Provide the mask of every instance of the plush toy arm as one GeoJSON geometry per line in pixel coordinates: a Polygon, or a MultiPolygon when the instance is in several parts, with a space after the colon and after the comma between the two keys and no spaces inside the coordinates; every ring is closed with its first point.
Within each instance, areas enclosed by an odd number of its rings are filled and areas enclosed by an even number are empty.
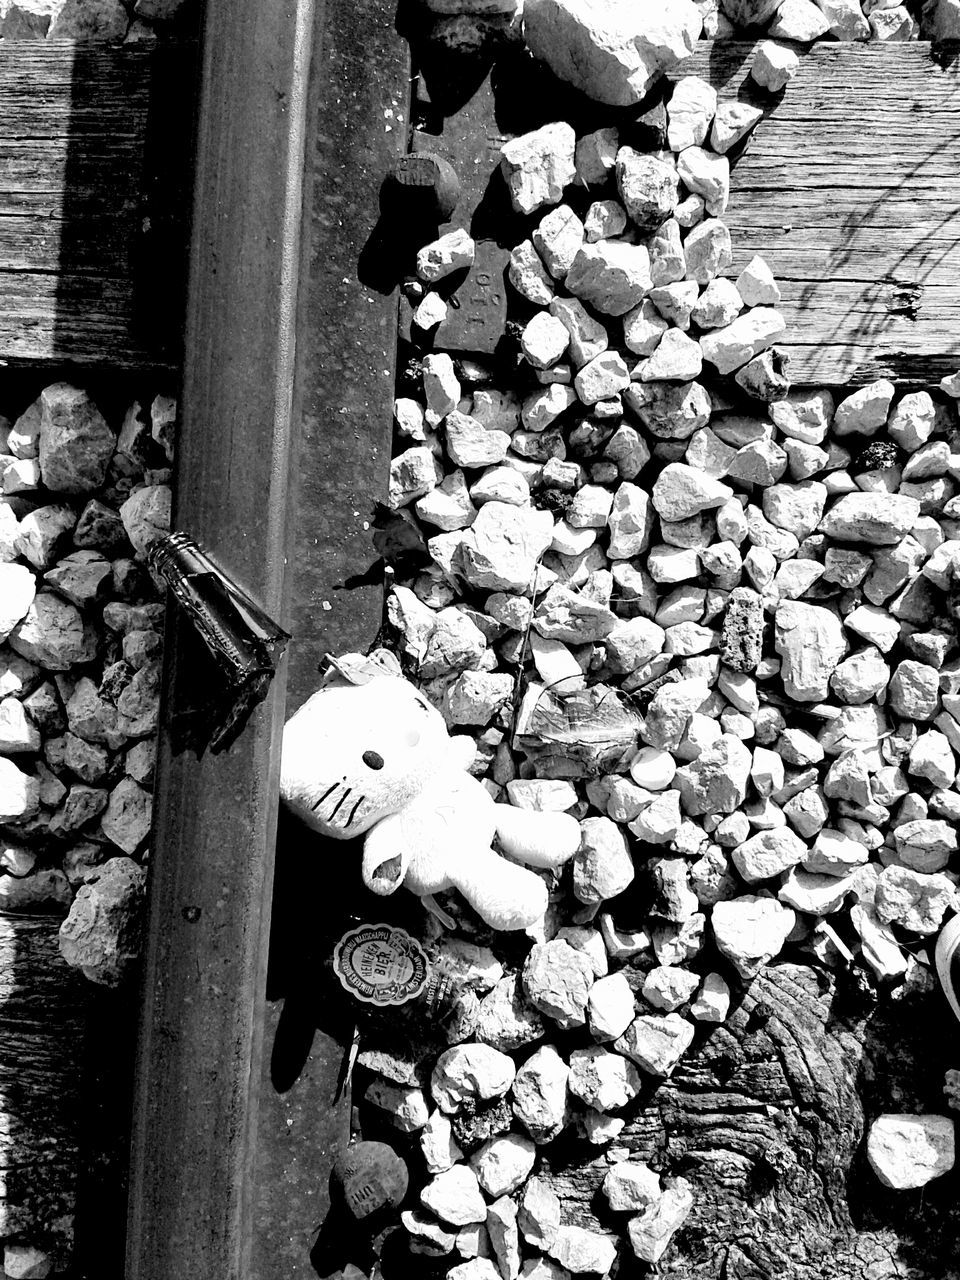
{"type": "Polygon", "coordinates": [[[448,753],[445,761],[452,767],[469,771],[476,758],[476,745],[471,737],[465,734],[457,734],[450,737],[448,744],[448,753]]]}
{"type": "Polygon", "coordinates": [[[365,838],[362,863],[362,877],[365,885],[374,893],[383,896],[393,893],[403,881],[410,858],[403,836],[403,825],[399,816],[392,815],[385,818],[369,831],[365,838]]]}
{"type": "Polygon", "coordinates": [[[582,838],[579,823],[571,815],[564,813],[545,813],[521,809],[510,805],[498,804],[494,807],[497,834],[503,849],[512,857],[528,865],[543,868],[555,868],[569,860],[578,850],[582,838]]]}
{"type": "Polygon", "coordinates": [[[501,931],[524,929],[543,917],[548,903],[547,887],[535,873],[508,861],[492,851],[471,845],[463,849],[449,870],[450,880],[491,928],[501,931]]]}

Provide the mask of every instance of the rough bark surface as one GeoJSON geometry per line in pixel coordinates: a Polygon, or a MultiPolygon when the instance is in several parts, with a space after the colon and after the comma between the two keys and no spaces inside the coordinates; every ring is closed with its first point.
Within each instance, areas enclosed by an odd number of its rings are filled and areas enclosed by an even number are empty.
{"type": "MultiPolygon", "coordinates": [[[[696,1189],[696,1207],[657,1272],[671,1280],[950,1280],[960,1275],[960,1215],[955,1172],[917,1192],[895,1192],[881,1186],[866,1164],[862,1141],[867,1123],[882,1111],[944,1111],[943,1070],[960,1059],[958,1035],[936,990],[918,990],[878,1003],[846,977],[839,983],[822,970],[789,964],[771,966],[754,981],[725,1025],[706,1032],[669,1080],[643,1097],[620,1143],[665,1173],[689,1177],[696,1189]]],[[[610,1225],[597,1190],[608,1164],[603,1156],[585,1162],[582,1145],[552,1164],[551,1179],[572,1222],[610,1225]]],[[[645,1266],[631,1261],[619,1275],[647,1274],[645,1266]]]]}

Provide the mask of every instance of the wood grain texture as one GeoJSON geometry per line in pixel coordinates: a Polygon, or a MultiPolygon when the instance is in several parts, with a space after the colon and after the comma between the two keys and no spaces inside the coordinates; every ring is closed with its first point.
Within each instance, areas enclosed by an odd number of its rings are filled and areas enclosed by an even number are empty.
{"type": "MultiPolygon", "coordinates": [[[[937,379],[960,364],[960,168],[954,160],[960,129],[960,77],[956,63],[934,61],[929,44],[819,44],[802,54],[799,73],[782,95],[763,95],[748,78],[753,45],[727,42],[703,45],[681,72],[705,75],[726,98],[743,97],[770,111],[735,165],[728,221],[734,241],[736,272],[757,252],[766,257],[783,287],[792,378],[799,384],[865,382],[882,375],[910,385],[937,379]]],[[[189,149],[183,111],[184,53],[131,46],[99,49],[26,42],[0,52],[0,358],[13,362],[72,361],[138,368],[175,363],[181,289],[182,199],[189,149]]]]}
{"type": "Polygon", "coordinates": [[[24,41],[0,43],[0,358],[8,363],[71,362],[140,369],[177,364],[182,331],[194,51],[191,45],[119,47],[24,41]]]}
{"type": "MultiPolygon", "coordinates": [[[[230,750],[200,758],[175,746],[167,714],[160,736],[141,1031],[131,1165],[126,1280],[174,1280],[185,1275],[245,1280],[250,1276],[254,1155],[285,678],[283,666],[230,750]]],[[[174,525],[189,531],[273,617],[285,616],[290,484],[296,465],[295,369],[303,214],[306,93],[313,38],[313,0],[208,0],[204,48],[174,525]]],[[[190,653],[180,619],[165,648],[165,706],[176,710],[190,694],[190,653]]]]}
{"type": "MultiPolygon", "coordinates": [[[[723,1027],[700,1027],[695,1043],[668,1081],[650,1085],[630,1110],[627,1127],[617,1143],[667,1176],[682,1175],[694,1184],[695,1208],[656,1271],[665,1280],[939,1280],[958,1275],[960,1215],[953,1176],[944,1177],[917,1191],[893,1191],[882,1186],[867,1165],[862,1145],[868,1123],[882,1112],[944,1113],[943,1072],[957,1060],[957,1035],[938,990],[920,983],[893,1000],[859,988],[851,977],[790,963],[769,966],[748,988],[723,1027]]],[[[610,1163],[580,1144],[546,1155],[547,1177],[564,1202],[565,1220],[600,1230],[623,1229],[623,1215],[609,1215],[599,1187],[610,1163]]],[[[647,1271],[630,1259],[618,1274],[632,1277],[647,1271]]]]}
{"type": "Polygon", "coordinates": [[[57,940],[60,917],[0,914],[0,1237],[20,1237],[61,1247],[68,1243],[79,1160],[79,1126],[80,1082],[76,1068],[83,1037],[84,1014],[83,981],[60,959],[57,940]]]}
{"type": "Polygon", "coordinates": [[[748,77],[753,45],[721,42],[700,49],[681,71],[709,79],[724,100],[742,99],[768,112],[732,168],[730,207],[725,215],[734,247],[733,275],[756,253],[765,257],[782,289],[791,377],[797,385],[865,383],[881,376],[912,385],[934,381],[960,366],[960,165],[956,162],[960,129],[960,70],[956,61],[935,61],[928,44],[818,44],[802,54],[798,74],[781,96],[765,94],[748,77]]]}

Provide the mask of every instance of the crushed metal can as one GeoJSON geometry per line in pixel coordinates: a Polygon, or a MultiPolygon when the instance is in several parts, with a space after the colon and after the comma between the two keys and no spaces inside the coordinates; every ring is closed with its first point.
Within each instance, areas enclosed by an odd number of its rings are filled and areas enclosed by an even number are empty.
{"type": "Polygon", "coordinates": [[[242,729],[254,707],[264,698],[290,636],[220,568],[192,538],[179,530],[153,543],[147,554],[148,567],[167,585],[170,595],[213,661],[194,683],[201,705],[186,709],[180,718],[186,744],[199,749],[206,745],[213,753],[227,749],[242,729]]]}

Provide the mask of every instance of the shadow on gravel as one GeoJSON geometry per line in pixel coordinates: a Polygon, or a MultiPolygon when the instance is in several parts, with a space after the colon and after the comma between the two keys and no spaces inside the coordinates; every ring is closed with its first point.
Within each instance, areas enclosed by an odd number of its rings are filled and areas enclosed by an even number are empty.
{"type": "Polygon", "coordinates": [[[932,1280],[955,1280],[960,1273],[960,1172],[956,1169],[917,1190],[891,1190],[882,1184],[867,1163],[865,1138],[871,1123],[883,1113],[911,1113],[957,1117],[948,1107],[942,1091],[945,1070],[960,1067],[960,1029],[932,977],[929,987],[925,984],[887,996],[871,1011],[862,1027],[862,1052],[857,1071],[856,1089],[864,1114],[864,1136],[847,1173],[847,1196],[851,1218],[858,1231],[889,1238],[890,1253],[896,1257],[898,1270],[890,1273],[932,1280]]]}

